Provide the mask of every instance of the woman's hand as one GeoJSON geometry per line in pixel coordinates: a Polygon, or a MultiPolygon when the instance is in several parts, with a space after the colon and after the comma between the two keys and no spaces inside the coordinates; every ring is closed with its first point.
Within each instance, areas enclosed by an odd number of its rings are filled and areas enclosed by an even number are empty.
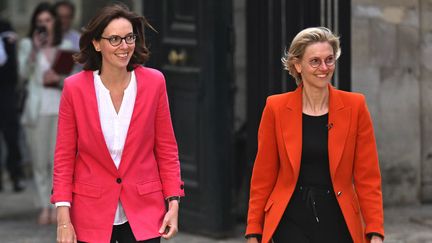
{"type": "Polygon", "coordinates": [[[57,230],[57,243],[77,243],[77,240],[73,225],[72,224],[70,218],[69,211],[69,207],[65,206],[61,206],[57,207],[57,223],[58,221],[57,230]]]}
{"type": "Polygon", "coordinates": [[[251,237],[247,239],[247,243],[259,243],[258,239],[255,237],[251,237]]]}
{"type": "Polygon", "coordinates": [[[77,240],[75,232],[72,224],[70,222],[68,223],[62,224],[58,224],[57,229],[57,243],[77,243],[77,240]]]}
{"type": "Polygon", "coordinates": [[[161,228],[160,228],[159,232],[164,239],[169,239],[173,237],[178,231],[178,217],[179,203],[177,200],[173,200],[169,202],[169,207],[168,211],[165,215],[161,228]]]}
{"type": "Polygon", "coordinates": [[[59,85],[60,81],[60,77],[56,72],[51,69],[50,69],[46,71],[43,76],[43,82],[44,86],[55,87],[56,87],[59,85]]]}
{"type": "Polygon", "coordinates": [[[373,236],[372,237],[370,243],[382,243],[383,241],[381,237],[375,235],[373,236]]]}
{"type": "Polygon", "coordinates": [[[40,32],[35,32],[32,37],[32,41],[34,49],[38,50],[46,46],[48,42],[47,35],[45,32],[39,33],[40,32]]]}

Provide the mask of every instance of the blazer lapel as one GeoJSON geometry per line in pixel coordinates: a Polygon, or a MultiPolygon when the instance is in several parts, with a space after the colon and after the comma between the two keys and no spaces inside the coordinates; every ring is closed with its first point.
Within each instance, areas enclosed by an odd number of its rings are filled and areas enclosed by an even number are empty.
{"type": "Polygon", "coordinates": [[[351,121],[351,107],[345,107],[343,102],[341,98],[336,89],[329,85],[329,118],[328,125],[329,123],[328,140],[328,148],[331,178],[334,179],[335,174],[341,159],[342,153],[343,153],[349,130],[351,121]]]}
{"type": "Polygon", "coordinates": [[[282,108],[280,116],[281,117],[280,121],[285,147],[295,176],[299,175],[302,147],[302,88],[300,85],[294,92],[291,97],[288,101],[285,107],[282,108]]]}

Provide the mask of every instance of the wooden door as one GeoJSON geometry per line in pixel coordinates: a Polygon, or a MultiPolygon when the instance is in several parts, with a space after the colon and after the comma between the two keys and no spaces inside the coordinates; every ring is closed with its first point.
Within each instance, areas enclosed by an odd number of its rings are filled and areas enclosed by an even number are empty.
{"type": "Polygon", "coordinates": [[[189,231],[212,235],[218,237],[228,234],[233,227],[234,219],[231,208],[232,196],[232,175],[230,171],[233,155],[232,147],[233,139],[233,80],[232,76],[231,9],[231,0],[148,0],[143,2],[143,13],[158,32],[146,31],[149,46],[152,53],[151,59],[147,66],[155,67],[163,72],[166,78],[173,124],[179,148],[182,176],[185,182],[186,197],[181,201],[180,224],[180,229],[189,231]]]}

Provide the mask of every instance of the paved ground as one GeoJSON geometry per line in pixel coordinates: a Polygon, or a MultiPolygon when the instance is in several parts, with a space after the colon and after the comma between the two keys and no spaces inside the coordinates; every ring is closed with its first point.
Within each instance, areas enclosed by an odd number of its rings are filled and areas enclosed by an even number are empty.
{"type": "MultiPolygon", "coordinates": [[[[37,226],[36,219],[38,212],[34,205],[34,188],[30,185],[24,193],[18,194],[11,193],[9,188],[6,188],[4,192],[0,194],[0,243],[48,243],[55,242],[55,226],[37,226]]],[[[385,208],[386,228],[386,243],[432,243],[432,205],[424,205],[420,206],[400,207],[385,208]]],[[[169,243],[236,243],[245,242],[241,234],[243,226],[239,225],[237,235],[227,239],[221,240],[217,240],[201,236],[193,235],[182,232],[177,235],[176,238],[166,242],[169,243]]]]}

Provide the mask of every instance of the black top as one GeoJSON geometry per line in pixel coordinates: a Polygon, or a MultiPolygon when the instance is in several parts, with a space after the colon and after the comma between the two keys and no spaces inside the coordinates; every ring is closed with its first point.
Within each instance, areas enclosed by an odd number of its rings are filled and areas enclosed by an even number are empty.
{"type": "Polygon", "coordinates": [[[4,43],[5,52],[7,53],[8,58],[5,64],[0,67],[0,91],[3,95],[15,90],[18,78],[17,67],[16,42],[11,42],[6,36],[7,32],[12,32],[14,31],[11,26],[10,23],[3,19],[0,19],[0,38],[2,38],[4,43]]]}
{"type": "Polygon", "coordinates": [[[6,63],[0,67],[0,111],[1,115],[6,114],[12,117],[12,113],[17,115],[17,102],[18,104],[16,88],[18,80],[17,64],[16,45],[15,41],[12,42],[9,37],[7,37],[8,32],[12,32],[13,30],[9,22],[8,22],[0,18],[0,36],[3,40],[5,51],[8,57],[6,63]]]}
{"type": "Polygon", "coordinates": [[[328,114],[317,116],[311,116],[303,113],[302,118],[302,151],[301,164],[298,182],[298,185],[308,186],[322,188],[332,188],[332,184],[330,174],[328,152],[328,114]]]}

